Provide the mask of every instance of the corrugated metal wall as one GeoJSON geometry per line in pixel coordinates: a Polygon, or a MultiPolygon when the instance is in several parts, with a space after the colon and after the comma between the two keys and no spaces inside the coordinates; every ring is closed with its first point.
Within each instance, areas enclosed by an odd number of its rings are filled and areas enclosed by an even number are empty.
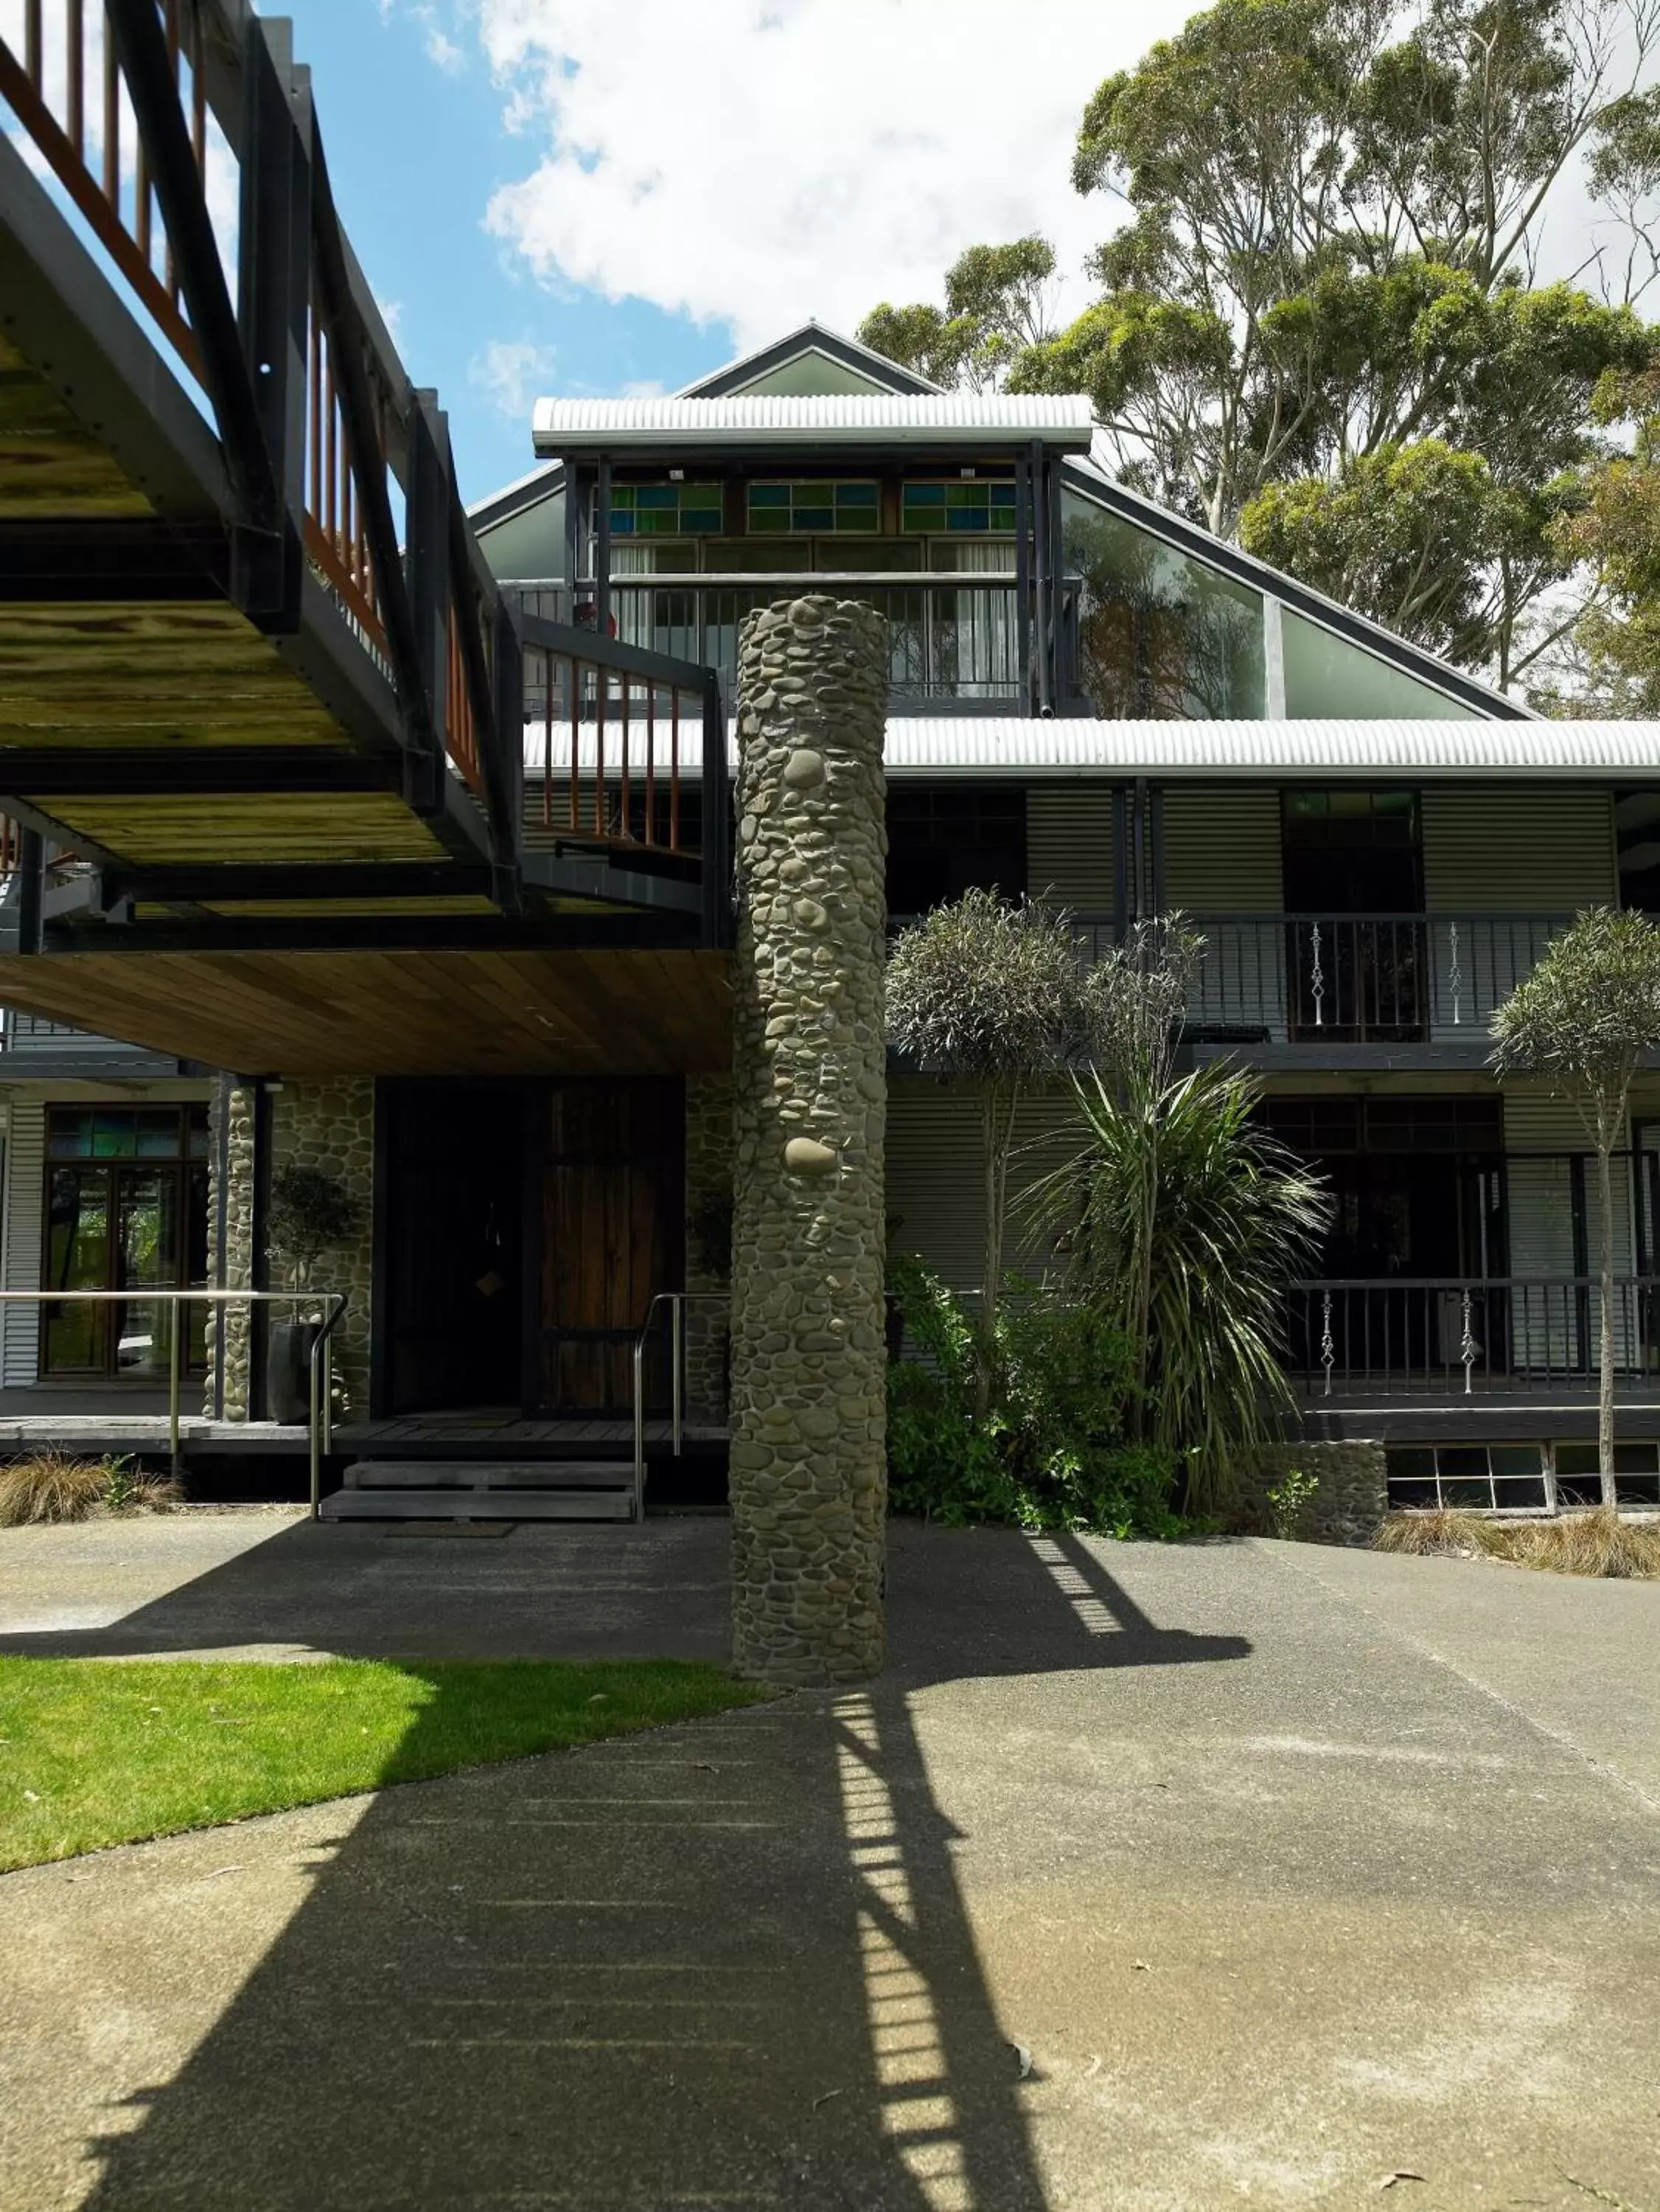
{"type": "Polygon", "coordinates": [[[1617,896],[1611,796],[1606,790],[1575,787],[1427,784],[1421,792],[1421,813],[1425,897],[1427,910],[1543,914],[1566,912],[1617,896]]]}
{"type": "Polygon", "coordinates": [[[1163,799],[1164,893],[1166,907],[1190,914],[1276,913],[1283,909],[1280,793],[1276,788],[1256,785],[1168,786],[1163,799]]]}
{"type": "MultiPolygon", "coordinates": [[[[918,1253],[955,1288],[976,1288],[981,1280],[984,1243],[979,1107],[977,1097],[954,1084],[911,1078],[896,1079],[889,1088],[886,1152],[889,1243],[894,1252],[918,1253]]],[[[1017,1120],[1017,1141],[1030,1150],[1016,1162],[1010,1176],[1011,1196],[1078,1148],[1069,1127],[1070,1093],[1056,1092],[1027,1100],[1017,1120]]],[[[1011,1219],[1007,1258],[1010,1268],[1040,1271],[1048,1255],[1023,1235],[1017,1217],[1011,1219]]]]}
{"type": "MultiPolygon", "coordinates": [[[[45,1109],[40,1101],[13,1099],[9,1106],[6,1167],[3,1278],[7,1290],[31,1289],[39,1286],[42,1237],[45,1109]]],[[[7,1387],[33,1383],[38,1377],[39,1308],[30,1304],[7,1302],[0,1314],[0,1379],[7,1387]]]]}
{"type": "Polygon", "coordinates": [[[1027,893],[1033,898],[1064,905],[1081,915],[1111,916],[1114,905],[1113,784],[1100,781],[1036,783],[1028,788],[1027,804],[1027,893]]]}

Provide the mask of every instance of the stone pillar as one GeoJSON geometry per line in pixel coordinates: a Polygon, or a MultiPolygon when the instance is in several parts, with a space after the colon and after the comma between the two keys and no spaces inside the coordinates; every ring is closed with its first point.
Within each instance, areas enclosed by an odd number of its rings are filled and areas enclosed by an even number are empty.
{"type": "MultiPolygon", "coordinates": [[[[208,1283],[219,1283],[221,1213],[225,1232],[225,1286],[234,1289],[251,1286],[255,1164],[253,1092],[251,1086],[222,1078],[216,1085],[209,1110],[208,1283]]],[[[235,1422],[249,1419],[251,1309],[244,1304],[209,1305],[206,1343],[208,1371],[204,1411],[211,1417],[215,1407],[215,1370],[222,1331],[225,1376],[223,1418],[235,1422]]]]}
{"type": "Polygon", "coordinates": [[[739,662],[738,873],[741,897],[735,980],[731,1465],[735,1661],[742,1672],[785,1685],[838,1684],[869,1677],[883,1661],[886,1372],[883,1313],[885,1049],[882,1018],[885,829],[881,756],[888,682],[886,623],[869,608],[814,594],[760,611],[743,623],[739,662]]]}

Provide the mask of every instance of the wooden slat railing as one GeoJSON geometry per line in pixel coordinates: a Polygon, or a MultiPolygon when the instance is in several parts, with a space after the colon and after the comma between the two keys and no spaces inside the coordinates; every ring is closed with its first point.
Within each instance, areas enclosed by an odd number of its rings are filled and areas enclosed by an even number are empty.
{"type": "MultiPolygon", "coordinates": [[[[131,100],[100,0],[24,0],[22,52],[0,38],[0,99],[9,106],[58,183],[175,351],[194,375],[201,373],[198,356],[131,100]]],[[[160,0],[180,106],[188,110],[191,145],[205,196],[209,137],[205,0],[160,0]]]]}
{"type": "Polygon", "coordinates": [[[547,836],[615,847],[694,855],[701,850],[702,805],[686,804],[688,782],[700,793],[706,684],[701,672],[678,681],[617,667],[573,650],[563,653],[530,645],[524,653],[527,826],[547,836]]]}

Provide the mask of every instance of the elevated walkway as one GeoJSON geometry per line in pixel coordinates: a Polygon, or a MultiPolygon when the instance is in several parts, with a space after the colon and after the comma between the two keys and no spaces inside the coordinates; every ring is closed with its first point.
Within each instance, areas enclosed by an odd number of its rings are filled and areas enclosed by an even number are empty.
{"type": "MultiPolygon", "coordinates": [[[[288,27],[233,0],[115,0],[105,9],[24,9],[21,42],[0,48],[0,808],[22,827],[17,953],[0,957],[0,997],[28,1011],[221,1066],[290,1065],[297,1012],[336,1018],[357,1041],[359,1073],[475,1064],[482,1037],[557,987],[535,962],[550,946],[649,958],[621,969],[623,998],[648,1018],[697,997],[696,962],[728,942],[726,764],[718,744],[684,781],[676,758],[615,790],[600,760],[555,828],[548,793],[526,803],[527,649],[543,716],[557,690],[575,726],[620,712],[674,729],[725,726],[711,672],[520,614],[489,574],[456,489],[446,422],[435,393],[415,387],[385,326],[336,210],[307,70],[294,63],[288,27]],[[435,1018],[413,1018],[418,989],[403,962],[437,951],[466,965],[435,1018]],[[236,195],[235,252],[216,228],[209,174],[236,195]]],[[[564,1041],[588,1033],[617,992],[587,976],[552,1012],[564,1041]]]]}

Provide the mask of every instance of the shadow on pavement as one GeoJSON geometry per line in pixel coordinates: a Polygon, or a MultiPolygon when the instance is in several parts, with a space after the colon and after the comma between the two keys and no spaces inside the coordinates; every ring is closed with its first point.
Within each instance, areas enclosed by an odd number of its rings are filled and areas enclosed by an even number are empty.
{"type": "MultiPolygon", "coordinates": [[[[336,1841],[305,1903],[174,2078],[139,2094],[131,2127],[93,2146],[103,2178],[87,2203],[96,2212],[223,2206],[241,2212],[370,2212],[370,2208],[581,2208],[583,2212],[668,2212],[677,2206],[1043,2212],[1048,2200],[1027,2130],[1020,2055],[992,2008],[953,1859],[957,1835],[933,1795],[912,1720],[912,1693],[930,1681],[966,1675],[1226,1660],[1248,1652],[1243,1638],[1166,1632],[1136,1607],[1084,1545],[994,1534],[924,1544],[897,1530],[894,1558],[894,1668],[869,1689],[799,1697],[720,1719],[381,1795],[336,1841]]],[[[203,1617],[186,1589],[121,1626],[156,1643],[203,1617]]]]}

